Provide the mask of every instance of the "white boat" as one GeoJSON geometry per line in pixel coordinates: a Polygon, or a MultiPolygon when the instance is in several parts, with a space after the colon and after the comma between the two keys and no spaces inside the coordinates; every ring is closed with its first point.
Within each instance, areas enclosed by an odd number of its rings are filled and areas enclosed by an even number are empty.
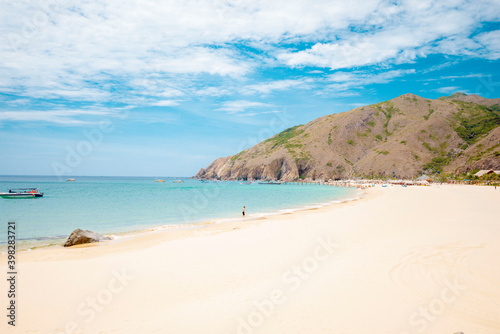
{"type": "Polygon", "coordinates": [[[38,192],[38,188],[20,188],[16,189],[10,189],[8,192],[4,193],[0,193],[0,197],[5,198],[33,198],[42,197],[43,193],[38,192]]]}
{"type": "Polygon", "coordinates": [[[280,181],[260,181],[262,182],[258,182],[258,184],[271,185],[280,185],[283,183],[280,181]]]}

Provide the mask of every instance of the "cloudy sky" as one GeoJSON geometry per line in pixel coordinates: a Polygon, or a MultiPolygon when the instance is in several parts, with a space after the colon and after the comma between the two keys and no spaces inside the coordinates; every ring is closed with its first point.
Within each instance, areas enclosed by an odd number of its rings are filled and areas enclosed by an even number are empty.
{"type": "Polygon", "coordinates": [[[290,126],[305,123],[317,117],[389,99],[410,92],[430,99],[460,91],[492,98],[500,98],[500,0],[480,1],[437,1],[415,0],[406,1],[356,0],[343,1],[245,0],[227,1],[81,0],[19,0],[0,2],[0,174],[190,176],[219,156],[234,154],[290,126]]]}

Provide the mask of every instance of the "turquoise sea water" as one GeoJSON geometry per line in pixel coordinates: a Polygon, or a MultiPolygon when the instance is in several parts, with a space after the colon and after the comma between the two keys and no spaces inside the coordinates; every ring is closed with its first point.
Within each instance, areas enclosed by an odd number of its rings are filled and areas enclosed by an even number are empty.
{"type": "Polygon", "coordinates": [[[43,198],[15,199],[0,199],[0,226],[4,226],[0,232],[0,243],[5,244],[7,221],[15,221],[17,228],[17,239],[25,242],[45,240],[47,245],[52,239],[65,238],[76,228],[87,229],[106,234],[120,233],[167,225],[177,225],[225,219],[240,219],[242,206],[246,206],[247,218],[298,208],[323,204],[355,197],[358,190],[317,185],[306,185],[292,184],[276,185],[244,184],[240,182],[203,182],[192,179],[182,179],[182,183],[174,183],[175,178],[164,178],[164,183],[154,182],[154,178],[144,177],[75,177],[76,182],[66,182],[50,176],[0,176],[0,193],[13,188],[38,187],[39,191],[44,193],[43,198]]]}

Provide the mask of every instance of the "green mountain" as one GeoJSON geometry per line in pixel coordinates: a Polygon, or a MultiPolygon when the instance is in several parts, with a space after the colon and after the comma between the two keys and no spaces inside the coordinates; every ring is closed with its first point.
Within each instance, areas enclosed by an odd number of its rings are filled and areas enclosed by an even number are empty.
{"type": "Polygon", "coordinates": [[[368,177],[391,176],[409,178],[424,173],[460,173],[478,169],[500,169],[500,99],[488,99],[475,95],[457,94],[433,100],[410,94],[406,94],[388,101],[318,118],[306,124],[290,128],[254,146],[235,155],[217,159],[206,168],[198,171],[197,178],[238,180],[267,179],[284,180],[346,178],[358,176],[368,177]]]}

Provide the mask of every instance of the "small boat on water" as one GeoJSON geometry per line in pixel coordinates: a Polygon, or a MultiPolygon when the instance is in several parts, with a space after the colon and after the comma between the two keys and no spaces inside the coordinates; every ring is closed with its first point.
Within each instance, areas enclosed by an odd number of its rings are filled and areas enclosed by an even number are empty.
{"type": "Polygon", "coordinates": [[[283,183],[280,181],[260,181],[262,182],[258,182],[258,184],[273,185],[280,185],[283,183]]]}
{"type": "Polygon", "coordinates": [[[175,183],[182,183],[182,181],[180,180],[176,180],[171,182],[175,183]]]}
{"type": "Polygon", "coordinates": [[[157,179],[157,180],[154,181],[156,182],[165,182],[165,181],[161,179],[157,179]]]}
{"type": "Polygon", "coordinates": [[[75,179],[74,178],[70,178],[65,181],[69,182],[75,182],[75,179]]]}
{"type": "Polygon", "coordinates": [[[8,192],[4,193],[0,193],[0,197],[5,198],[31,198],[42,197],[44,193],[38,192],[38,188],[20,188],[16,189],[10,189],[8,192]]]}

